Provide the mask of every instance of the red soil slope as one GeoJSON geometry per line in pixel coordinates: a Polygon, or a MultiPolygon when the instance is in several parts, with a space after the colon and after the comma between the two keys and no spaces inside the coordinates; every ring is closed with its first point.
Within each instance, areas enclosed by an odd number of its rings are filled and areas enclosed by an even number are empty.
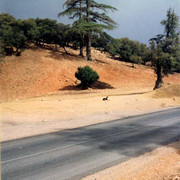
{"type": "MultiPolygon", "coordinates": [[[[107,57],[109,56],[98,51],[93,49],[93,55],[94,61],[87,61],[82,58],[77,56],[78,52],[71,49],[68,49],[71,55],[66,55],[63,51],[56,52],[52,50],[47,48],[31,47],[23,52],[20,57],[12,56],[4,58],[6,60],[0,63],[0,67],[1,71],[0,78],[0,100],[3,101],[15,99],[19,99],[47,94],[48,93],[55,92],[64,89],[64,90],[76,85],[75,83],[76,79],[74,75],[78,67],[88,65],[97,71],[100,76],[100,81],[105,82],[118,89],[122,91],[129,90],[136,90],[146,88],[153,88],[155,81],[156,77],[153,71],[150,67],[140,65],[136,65],[136,68],[132,68],[131,64],[113,60],[107,57]]],[[[174,74],[165,79],[166,83],[170,82],[173,83],[180,83],[180,74],[174,74]]]]}

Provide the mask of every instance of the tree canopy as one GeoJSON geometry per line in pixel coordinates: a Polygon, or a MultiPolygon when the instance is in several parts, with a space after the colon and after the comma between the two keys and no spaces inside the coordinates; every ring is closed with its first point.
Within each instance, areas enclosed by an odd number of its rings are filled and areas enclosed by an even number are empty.
{"type": "Polygon", "coordinates": [[[160,34],[156,35],[156,37],[150,39],[151,49],[151,57],[153,64],[155,68],[155,71],[157,75],[157,80],[154,89],[161,87],[163,84],[163,79],[164,75],[168,75],[170,73],[174,71],[180,71],[179,66],[180,68],[180,63],[179,65],[180,59],[180,51],[179,32],[178,17],[172,9],[170,8],[167,12],[167,19],[162,21],[161,23],[164,27],[165,31],[165,34],[160,34]]]}
{"type": "Polygon", "coordinates": [[[109,29],[109,30],[114,28],[116,24],[116,22],[114,21],[108,16],[106,14],[108,10],[114,11],[118,10],[117,9],[111,6],[103,4],[97,3],[96,1],[92,0],[67,0],[64,5],[66,6],[66,10],[58,14],[59,15],[57,16],[68,15],[70,19],[78,18],[79,19],[75,21],[73,25],[74,31],[78,32],[81,36],[81,40],[85,40],[84,39],[85,36],[86,50],[86,56],[87,60],[91,60],[92,59],[91,55],[91,51],[92,33],[95,32],[102,32],[103,29],[109,29]]]}
{"type": "Polygon", "coordinates": [[[99,4],[94,1],[88,1],[91,4],[87,4],[86,0],[69,0],[65,2],[66,10],[60,14],[63,15],[67,15],[71,18],[75,18],[73,25],[66,25],[55,20],[49,19],[31,18],[23,20],[14,18],[14,17],[6,13],[0,14],[0,56],[13,54],[20,55],[21,51],[27,47],[30,43],[34,43],[39,46],[41,46],[52,43],[57,51],[58,47],[62,47],[66,53],[68,53],[66,47],[70,47],[76,49],[80,46],[80,56],[86,43],[87,59],[91,59],[91,45],[99,50],[108,52],[111,57],[119,60],[139,64],[146,64],[147,62],[151,62],[159,79],[160,79],[157,83],[157,88],[163,83],[162,78],[172,72],[180,72],[180,45],[178,19],[173,9],[169,9],[167,13],[167,18],[160,23],[164,26],[164,34],[159,34],[150,39],[150,48],[145,44],[126,38],[116,39],[102,30],[105,28],[114,28],[116,23],[105,15],[108,10],[116,11],[115,8],[103,4],[99,4]],[[89,13],[87,16],[87,6],[89,6],[89,13]]]}

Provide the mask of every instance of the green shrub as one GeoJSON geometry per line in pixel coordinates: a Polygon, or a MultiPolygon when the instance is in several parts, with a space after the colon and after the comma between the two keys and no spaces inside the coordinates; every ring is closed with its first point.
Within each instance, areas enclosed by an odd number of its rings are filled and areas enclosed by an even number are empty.
{"type": "Polygon", "coordinates": [[[95,71],[88,66],[84,66],[86,67],[78,67],[78,71],[75,73],[75,77],[82,82],[81,83],[81,84],[83,88],[87,88],[89,87],[95,82],[99,79],[99,76],[96,71],[95,71]]]}
{"type": "Polygon", "coordinates": [[[0,43],[0,58],[1,58],[5,56],[5,52],[4,49],[0,43]]]}
{"type": "Polygon", "coordinates": [[[136,55],[132,55],[131,57],[130,55],[130,61],[133,63],[138,64],[142,64],[142,57],[136,55]]]}

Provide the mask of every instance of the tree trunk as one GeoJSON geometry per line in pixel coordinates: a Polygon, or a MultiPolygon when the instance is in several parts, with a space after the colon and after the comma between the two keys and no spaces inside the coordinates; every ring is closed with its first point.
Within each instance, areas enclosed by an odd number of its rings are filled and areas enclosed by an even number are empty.
{"type": "Polygon", "coordinates": [[[58,51],[58,46],[59,45],[55,44],[55,51],[58,51]]]}
{"type": "Polygon", "coordinates": [[[66,54],[69,54],[64,45],[63,48],[66,54]]]}
{"type": "Polygon", "coordinates": [[[155,85],[154,90],[159,88],[163,86],[163,69],[161,65],[159,63],[157,66],[157,70],[156,75],[157,73],[157,79],[155,85]]]}
{"type": "Polygon", "coordinates": [[[80,42],[80,52],[79,56],[80,56],[84,57],[83,52],[84,46],[83,48],[83,44],[84,43],[80,42]]]}
{"type": "Polygon", "coordinates": [[[21,48],[20,50],[17,46],[15,53],[16,56],[20,56],[21,54],[21,48]]]}
{"type": "Polygon", "coordinates": [[[20,48],[16,47],[16,51],[14,52],[18,53],[19,49],[20,48]]]}
{"type": "Polygon", "coordinates": [[[87,60],[92,60],[91,51],[91,33],[89,33],[91,32],[87,33],[86,44],[86,56],[87,60]]]}
{"type": "MultiPolygon", "coordinates": [[[[91,32],[89,31],[86,36],[86,59],[88,60],[92,60],[91,51],[91,32]]],[[[87,17],[87,22],[90,22],[90,4],[89,0],[86,0],[86,5],[87,5],[86,9],[87,17]]]]}
{"type": "MultiPolygon", "coordinates": [[[[79,56],[80,56],[84,57],[83,52],[83,47],[84,49],[82,39],[80,39],[80,51],[79,56]]],[[[82,0],[80,0],[80,15],[79,17],[81,20],[82,16],[82,0]]],[[[83,37],[82,36],[82,38],[83,38],[83,37]]]]}

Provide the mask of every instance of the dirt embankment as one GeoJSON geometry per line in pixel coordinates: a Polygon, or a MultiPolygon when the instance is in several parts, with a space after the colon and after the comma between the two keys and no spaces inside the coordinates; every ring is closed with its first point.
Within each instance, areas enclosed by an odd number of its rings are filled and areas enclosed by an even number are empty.
{"type": "MultiPolygon", "coordinates": [[[[136,68],[132,68],[131,64],[113,60],[109,58],[107,54],[104,54],[98,51],[93,49],[93,55],[94,61],[87,61],[83,59],[85,58],[78,57],[78,52],[71,49],[68,49],[71,55],[67,55],[61,50],[57,52],[47,48],[33,47],[25,50],[20,57],[11,56],[6,58],[0,65],[1,72],[0,77],[0,101],[3,101],[19,99],[23,99],[31,97],[39,96],[58,91],[65,90],[72,90],[76,84],[76,80],[74,75],[78,67],[88,65],[97,71],[100,76],[100,81],[106,83],[107,87],[113,87],[119,89],[119,91],[125,91],[132,90],[136,91],[142,89],[152,89],[154,85],[156,77],[153,71],[150,67],[140,65],[136,65],[136,68]]],[[[167,78],[165,78],[165,82],[176,83],[180,83],[180,74],[174,74],[176,75],[171,75],[167,78]]],[[[104,84],[102,84],[102,89],[104,84]]]]}

